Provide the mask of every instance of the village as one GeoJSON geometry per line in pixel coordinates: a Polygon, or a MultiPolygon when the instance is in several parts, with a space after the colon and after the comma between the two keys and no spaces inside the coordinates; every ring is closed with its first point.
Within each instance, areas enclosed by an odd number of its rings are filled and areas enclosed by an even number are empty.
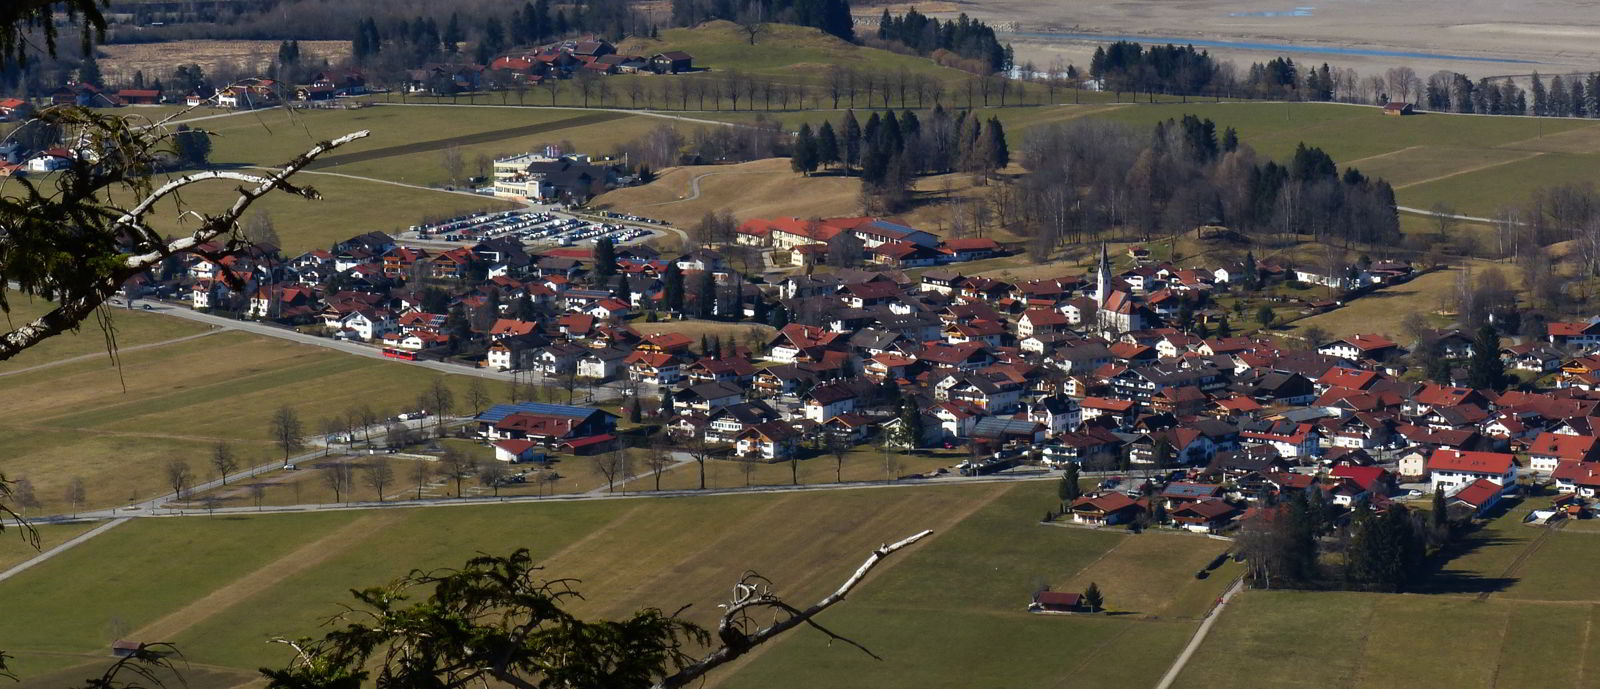
{"type": "Polygon", "coordinates": [[[1600,503],[1600,433],[1590,425],[1600,404],[1600,357],[1585,352],[1600,341],[1600,321],[1549,324],[1548,341],[1500,346],[1484,358],[1472,333],[1437,331],[1430,345],[1457,364],[1449,384],[1416,380],[1405,347],[1380,335],[1356,333],[1297,349],[1262,335],[1233,335],[1217,296],[1283,281],[1339,286],[1347,297],[1412,279],[1412,265],[1394,262],[1296,267],[1269,260],[1179,269],[1135,245],[1114,258],[1101,245],[1093,274],[1011,282],[961,274],[960,264],[1008,252],[991,238],[944,239],[890,217],[747,219],[730,245],[667,254],[647,244],[618,246],[605,236],[578,247],[543,248],[503,236],[447,250],[410,246],[379,231],[357,235],[326,249],[286,258],[267,245],[217,263],[190,253],[123,286],[128,301],[156,299],[371,346],[394,360],[431,359],[520,375],[566,392],[566,400],[516,401],[483,412],[467,430],[508,463],[611,452],[633,441],[619,436],[618,420],[654,423],[666,440],[696,456],[760,462],[798,461],[862,447],[891,453],[963,448],[966,460],[926,476],[973,476],[1060,470],[1092,481],[1099,489],[1072,495],[1050,519],[1092,527],[1175,528],[1210,534],[1231,532],[1256,509],[1299,493],[1346,510],[1359,503],[1381,510],[1395,501],[1443,499],[1470,518],[1491,515],[1505,497],[1548,489],[1538,519],[1589,517],[1600,503]],[[1542,384],[1500,391],[1467,387],[1466,363],[1485,359],[1542,384]],[[756,251],[760,266],[787,264],[793,271],[738,271],[725,254],[756,251]],[[577,399],[621,401],[613,410],[572,404],[577,399]],[[641,335],[648,325],[676,322],[689,327],[641,335]]]}

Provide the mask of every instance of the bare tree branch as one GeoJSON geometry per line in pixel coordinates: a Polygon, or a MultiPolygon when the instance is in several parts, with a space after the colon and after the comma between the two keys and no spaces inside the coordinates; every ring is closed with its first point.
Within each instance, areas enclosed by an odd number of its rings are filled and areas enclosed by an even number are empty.
{"type": "Polygon", "coordinates": [[[844,600],[874,567],[891,554],[913,544],[931,534],[932,530],[925,530],[903,540],[878,547],[847,580],[831,594],[804,610],[799,610],[783,602],[773,593],[769,581],[750,572],[735,586],[735,596],[718,624],[718,635],[724,645],[654,685],[654,689],[672,689],[685,686],[697,680],[710,671],[743,655],[753,648],[789,630],[804,624],[816,627],[832,638],[842,640],[878,658],[858,643],[845,638],[815,623],[813,618],[828,608],[844,600]],[[751,633],[743,631],[752,608],[770,608],[788,612],[791,616],[751,633]]]}

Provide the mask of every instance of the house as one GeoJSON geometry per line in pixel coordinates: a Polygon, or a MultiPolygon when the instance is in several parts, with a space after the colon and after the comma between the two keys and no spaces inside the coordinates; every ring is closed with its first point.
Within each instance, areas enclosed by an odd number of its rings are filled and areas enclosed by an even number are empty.
{"type": "Polygon", "coordinates": [[[687,387],[673,394],[674,404],[707,414],[725,407],[737,404],[743,400],[744,389],[736,385],[725,382],[705,382],[687,387]]]}
{"type": "Polygon", "coordinates": [[[525,439],[550,444],[562,441],[608,434],[614,431],[618,415],[601,409],[566,405],[526,402],[510,404],[497,404],[475,417],[479,436],[492,440],[525,439]]]}
{"type": "Polygon", "coordinates": [[[631,352],[615,347],[591,348],[577,363],[577,372],[579,377],[597,380],[610,380],[616,377],[625,365],[625,361],[631,352]]]}
{"type": "Polygon", "coordinates": [[[793,456],[798,446],[800,433],[782,421],[771,421],[754,425],[740,433],[736,442],[736,451],[740,456],[751,457],[758,457],[771,461],[787,459],[793,456]]]}
{"type": "Polygon", "coordinates": [[[1507,488],[1514,484],[1517,466],[1513,455],[1506,453],[1437,449],[1430,455],[1426,465],[1432,490],[1444,487],[1447,493],[1452,493],[1479,479],[1487,479],[1507,488]]]}
{"type": "Polygon", "coordinates": [[[847,384],[831,384],[814,387],[802,397],[805,418],[817,423],[822,423],[836,416],[853,411],[856,407],[857,395],[847,384]]]}
{"type": "Polygon", "coordinates": [[[659,53],[651,57],[649,61],[649,68],[659,74],[675,74],[693,70],[693,59],[690,54],[682,51],[669,51],[663,53],[659,53]]]}
{"type": "Polygon", "coordinates": [[[537,451],[540,445],[525,439],[509,439],[495,442],[493,445],[496,459],[503,462],[512,463],[531,461],[544,458],[544,454],[537,451]]]}
{"type": "Polygon", "coordinates": [[[1191,502],[1168,512],[1170,518],[1176,526],[1191,531],[1201,533],[1218,533],[1227,527],[1240,512],[1238,508],[1218,498],[1208,498],[1191,502]]]}
{"type": "Polygon", "coordinates": [[[658,352],[634,351],[623,360],[629,367],[629,379],[635,381],[652,385],[671,385],[682,379],[680,360],[673,355],[658,352]]]}
{"type": "Polygon", "coordinates": [[[128,105],[159,105],[162,101],[161,91],[140,89],[123,89],[116,92],[116,98],[128,105]]]}
{"type": "Polygon", "coordinates": [[[1369,359],[1377,361],[1384,361],[1399,354],[1401,350],[1397,344],[1378,334],[1358,334],[1340,340],[1322,345],[1318,349],[1318,353],[1354,361],[1369,359]]]}
{"type": "Polygon", "coordinates": [[[1528,447],[1529,469],[1542,474],[1548,474],[1554,471],[1560,463],[1565,461],[1584,462],[1600,461],[1600,437],[1592,436],[1563,434],[1546,431],[1540,433],[1528,447]]]}
{"type": "Polygon", "coordinates": [[[1551,322],[1547,324],[1547,337],[1551,343],[1562,347],[1589,348],[1600,344],[1600,317],[1595,317],[1583,322],[1551,322]]]}
{"type": "Polygon", "coordinates": [[[1070,508],[1075,523],[1103,526],[1113,525],[1130,521],[1146,510],[1139,502],[1121,492],[1105,492],[1082,496],[1072,502],[1070,508]]]}
{"type": "Polygon", "coordinates": [[[1505,491],[1504,487],[1500,484],[1488,479],[1479,479],[1462,488],[1449,498],[1447,505],[1462,505],[1470,509],[1475,516],[1483,516],[1499,503],[1505,491]]]}
{"type": "Polygon", "coordinates": [[[1588,462],[1563,462],[1552,474],[1555,486],[1558,490],[1573,493],[1582,497],[1593,498],[1600,493],[1600,464],[1588,462]]]}

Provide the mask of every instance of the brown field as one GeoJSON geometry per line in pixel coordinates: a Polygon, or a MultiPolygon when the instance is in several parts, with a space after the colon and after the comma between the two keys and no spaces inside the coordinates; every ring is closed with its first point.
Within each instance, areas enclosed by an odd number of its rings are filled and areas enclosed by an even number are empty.
{"type": "Polygon", "coordinates": [[[599,197],[590,205],[594,208],[620,210],[685,226],[696,224],[707,212],[729,209],[739,218],[792,216],[801,217],[851,216],[860,213],[859,192],[860,183],[857,178],[823,175],[804,178],[790,171],[788,159],[774,158],[727,166],[689,166],[664,170],[657,180],[646,186],[613,191],[599,197]],[[700,196],[692,199],[692,181],[700,178],[700,196]]]}
{"type": "MultiPolygon", "coordinates": [[[[268,64],[276,57],[279,41],[273,40],[184,40],[161,43],[103,45],[99,47],[103,72],[114,81],[131,77],[136,70],[142,70],[148,79],[168,76],[178,64],[198,64],[209,73],[220,63],[230,63],[248,73],[264,73],[268,64]]],[[[324,58],[336,64],[349,56],[349,41],[300,41],[302,60],[317,62],[324,58]]]]}

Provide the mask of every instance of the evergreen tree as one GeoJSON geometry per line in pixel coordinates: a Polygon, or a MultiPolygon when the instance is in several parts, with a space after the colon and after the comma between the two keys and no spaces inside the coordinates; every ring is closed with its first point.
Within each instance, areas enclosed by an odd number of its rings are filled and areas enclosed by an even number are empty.
{"type": "Polygon", "coordinates": [[[1448,526],[1448,507],[1444,492],[1444,487],[1441,483],[1434,491],[1428,523],[1431,533],[1437,537],[1443,534],[1448,526]]]}
{"type": "Polygon", "coordinates": [[[1225,129],[1222,139],[1222,150],[1225,152],[1232,152],[1237,150],[1239,142],[1237,132],[1234,128],[1230,126],[1225,129]]]}
{"type": "Polygon", "coordinates": [[[780,302],[773,305],[768,315],[767,324],[773,328],[780,329],[790,323],[790,317],[786,306],[780,302]]]}
{"type": "Polygon", "coordinates": [[[457,12],[452,12],[448,21],[442,37],[443,47],[446,53],[454,54],[459,51],[459,43],[464,39],[457,12]]]}
{"type": "Polygon", "coordinates": [[[538,315],[533,302],[529,295],[523,294],[514,302],[513,309],[516,319],[526,321],[535,321],[538,315]]]}
{"type": "Polygon", "coordinates": [[[640,424],[642,417],[641,404],[636,396],[630,402],[628,409],[628,422],[635,424],[640,424]]]}
{"type": "Polygon", "coordinates": [[[1473,353],[1469,360],[1468,373],[1468,384],[1471,388],[1501,390],[1505,385],[1505,372],[1504,363],[1500,357],[1499,337],[1492,326],[1484,325],[1479,329],[1473,344],[1473,353]]]}
{"type": "Polygon", "coordinates": [[[816,155],[818,166],[832,165],[840,162],[839,142],[830,121],[824,121],[818,131],[816,142],[816,155]]]}
{"type": "Polygon", "coordinates": [[[1091,582],[1085,590],[1083,596],[1085,606],[1089,608],[1090,612],[1098,612],[1102,610],[1104,606],[1104,598],[1103,594],[1095,582],[1091,582]]]}
{"type": "Polygon", "coordinates": [[[681,270],[674,261],[667,268],[664,278],[664,290],[665,307],[670,311],[682,313],[684,305],[684,280],[681,270]]]}
{"type": "Polygon", "coordinates": [[[1533,114],[1539,116],[1543,116],[1548,114],[1548,100],[1546,90],[1542,80],[1538,72],[1534,71],[1531,78],[1531,85],[1533,114]]]}
{"type": "Polygon", "coordinates": [[[910,398],[902,400],[898,415],[900,423],[891,442],[903,448],[913,449],[919,446],[924,435],[924,426],[921,409],[910,398]]]}
{"type": "Polygon", "coordinates": [[[1064,507],[1078,498],[1081,494],[1078,465],[1074,462],[1070,462],[1062,476],[1058,489],[1058,496],[1064,507]]]}
{"type": "Polygon", "coordinates": [[[142,90],[145,89],[145,77],[142,70],[136,70],[132,82],[132,89],[142,90]]]}
{"type": "Polygon", "coordinates": [[[855,116],[853,110],[848,110],[845,116],[843,131],[843,162],[847,168],[859,164],[860,160],[863,133],[862,129],[855,116]]]}
{"type": "Polygon", "coordinates": [[[709,319],[715,315],[716,297],[716,289],[713,275],[710,270],[699,271],[698,285],[696,291],[696,302],[699,318],[709,319]]]}
{"type": "Polygon", "coordinates": [[[602,238],[595,241],[593,254],[594,258],[594,271],[598,280],[602,281],[617,273],[617,260],[615,252],[614,242],[609,238],[602,238]]]}
{"type": "Polygon", "coordinates": [[[818,145],[810,127],[809,123],[802,123],[793,145],[791,157],[791,167],[794,171],[806,176],[817,169],[819,161],[818,145]]]}
{"type": "Polygon", "coordinates": [[[1288,505],[1289,517],[1284,543],[1282,557],[1284,569],[1283,575],[1286,580],[1292,582],[1306,582],[1314,580],[1317,575],[1316,523],[1308,497],[1304,492],[1297,492],[1288,505]]]}
{"type": "Polygon", "coordinates": [[[78,70],[78,82],[92,84],[98,87],[103,87],[102,75],[96,58],[92,49],[83,57],[78,70]]]}
{"type": "Polygon", "coordinates": [[[998,170],[1007,166],[1011,160],[1002,124],[997,117],[989,119],[984,128],[984,132],[988,139],[988,143],[985,147],[988,157],[987,163],[990,170],[998,170]]]}

